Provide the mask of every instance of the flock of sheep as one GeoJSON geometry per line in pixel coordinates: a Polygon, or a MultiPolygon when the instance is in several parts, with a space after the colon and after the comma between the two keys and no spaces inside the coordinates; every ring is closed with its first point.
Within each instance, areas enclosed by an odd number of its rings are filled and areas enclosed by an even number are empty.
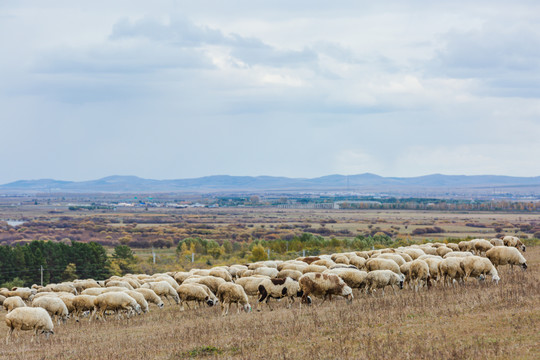
{"type": "Polygon", "coordinates": [[[129,274],[122,277],[114,276],[102,282],[90,279],[26,288],[0,289],[0,303],[8,313],[4,318],[9,329],[6,339],[7,344],[15,330],[33,330],[36,338],[41,334],[54,334],[53,318],[59,324],[71,318],[78,322],[81,316],[89,316],[89,321],[100,318],[103,322],[110,313],[120,317],[149,312],[149,303],[162,308],[164,299],[170,304],[172,299],[184,311],[184,307],[221,304],[223,316],[228,315],[230,304],[236,304],[238,313],[242,309],[250,313],[249,296],[256,296],[259,305],[264,302],[271,308],[270,299],[286,299],[287,307],[291,307],[297,297],[301,297],[301,303],[312,304],[311,296],[332,300],[332,295],[344,297],[349,304],[353,299],[353,288],[372,296],[379,289],[384,297],[384,290],[388,285],[395,291],[395,287],[403,288],[407,284],[416,291],[432,286],[436,281],[442,286],[453,286],[472,277],[482,281],[489,275],[496,284],[500,279],[496,267],[505,265],[527,267],[526,260],[518,249],[525,252],[525,247],[517,237],[506,236],[502,239],[462,241],[458,244],[432,243],[399,248],[341,253],[300,258],[288,261],[264,261],[243,265],[220,266],[209,269],[193,269],[188,272],[172,272],[152,275],[140,274],[129,274]]]}

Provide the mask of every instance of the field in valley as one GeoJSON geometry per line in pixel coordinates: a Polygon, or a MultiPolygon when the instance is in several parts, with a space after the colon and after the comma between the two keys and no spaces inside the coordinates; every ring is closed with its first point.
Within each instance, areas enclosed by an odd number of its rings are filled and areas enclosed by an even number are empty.
{"type": "MultiPolygon", "coordinates": [[[[219,308],[203,308],[181,312],[177,305],[167,305],[162,309],[152,306],[149,313],[128,319],[110,319],[106,322],[90,322],[84,318],[80,324],[70,319],[66,325],[55,325],[55,335],[48,340],[42,338],[40,344],[30,342],[31,334],[27,331],[8,345],[0,341],[0,359],[187,359],[191,358],[286,359],[312,358],[317,359],[344,359],[364,357],[372,359],[404,358],[427,359],[437,358],[454,359],[489,358],[498,359],[540,359],[540,246],[529,246],[525,254],[529,264],[527,271],[500,269],[501,282],[497,285],[488,282],[480,285],[475,279],[455,288],[444,288],[439,285],[416,294],[410,289],[399,290],[395,296],[389,288],[383,298],[379,292],[373,297],[356,293],[352,306],[337,298],[320,306],[320,298],[311,306],[299,306],[298,300],[291,309],[286,309],[284,303],[274,303],[274,312],[267,309],[237,314],[235,307],[227,317],[221,317],[219,308]]],[[[504,232],[524,237],[520,226],[524,224],[538,225],[538,215],[514,213],[465,213],[398,211],[358,211],[243,209],[202,209],[164,214],[148,213],[101,214],[91,213],[76,215],[87,224],[95,215],[139,219],[178,216],[188,226],[213,225],[207,236],[226,236],[237,231],[266,234],[285,224],[309,224],[312,228],[329,227],[332,231],[349,230],[352,237],[376,228],[397,231],[396,236],[409,236],[414,240],[477,237],[490,238],[496,234],[495,227],[502,227],[504,232]],[[444,229],[445,233],[411,237],[413,228],[438,226],[444,229]],[[228,225],[241,223],[247,225],[237,229],[228,225]]],[[[171,223],[144,223],[140,222],[135,227],[150,227],[163,237],[171,223]]],[[[116,236],[115,232],[93,225],[91,236],[116,236]]],[[[156,249],[159,258],[174,258],[175,247],[156,249]]],[[[148,262],[151,256],[150,249],[135,249],[137,256],[148,262]]],[[[53,221],[58,214],[32,213],[43,221],[53,221]]],[[[0,336],[7,332],[4,322],[5,311],[0,311],[0,336]]],[[[112,227],[134,227],[125,221],[106,225],[112,227]]],[[[69,232],[52,227],[45,235],[54,237],[55,232],[69,232]]]]}
{"type": "MultiPolygon", "coordinates": [[[[539,359],[540,353],[540,246],[528,248],[525,254],[529,262],[528,271],[500,269],[501,282],[497,285],[489,283],[479,285],[475,279],[454,289],[437,286],[417,294],[409,289],[399,290],[395,296],[389,288],[384,297],[379,293],[374,297],[355,293],[353,304],[348,306],[341,298],[319,305],[322,300],[316,300],[314,306],[299,306],[297,301],[291,310],[285,308],[284,302],[275,304],[273,312],[264,307],[259,311],[237,314],[235,310],[226,317],[221,317],[218,308],[203,308],[181,312],[177,305],[167,305],[161,310],[153,306],[149,313],[128,319],[89,323],[86,318],[78,324],[71,320],[65,325],[55,326],[55,335],[48,340],[42,339],[40,344],[30,343],[30,333],[26,332],[8,345],[0,344],[0,359],[186,359],[190,358],[287,359],[309,358],[318,359],[341,359],[365,357],[372,359],[405,358],[428,359],[436,358],[457,359],[487,358],[500,359],[539,359]]],[[[5,311],[0,316],[0,325],[4,323],[5,311]]]]}

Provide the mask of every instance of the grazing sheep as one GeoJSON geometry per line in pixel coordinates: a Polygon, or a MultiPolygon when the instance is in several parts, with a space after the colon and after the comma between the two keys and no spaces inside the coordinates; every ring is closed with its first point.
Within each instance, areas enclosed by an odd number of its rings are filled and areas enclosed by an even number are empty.
{"type": "Polygon", "coordinates": [[[464,257],[447,257],[440,262],[438,266],[439,272],[439,276],[443,283],[443,285],[449,285],[451,281],[453,286],[455,286],[453,279],[454,280],[462,282],[465,274],[461,267],[461,263],[464,257]]]}
{"type": "Polygon", "coordinates": [[[498,283],[500,278],[496,269],[488,258],[476,256],[462,258],[461,267],[465,274],[464,278],[466,281],[470,277],[484,277],[487,275],[491,276],[493,282],[498,283]]]}
{"type": "Polygon", "coordinates": [[[203,277],[190,278],[186,279],[183,283],[184,284],[191,284],[195,283],[202,284],[206,285],[213,293],[216,293],[219,286],[223,283],[227,281],[220,277],[208,276],[201,276],[203,277]]]}
{"type": "Polygon", "coordinates": [[[67,308],[64,302],[60,298],[53,296],[46,296],[34,299],[32,303],[32,307],[40,307],[44,309],[48,312],[52,319],[56,318],[57,324],[60,324],[60,319],[65,325],[69,313],[67,308]]]}
{"type": "Polygon", "coordinates": [[[79,294],[86,289],[91,288],[99,288],[100,286],[95,280],[91,279],[87,279],[85,280],[75,280],[74,279],[73,284],[79,294]]]}
{"type": "Polygon", "coordinates": [[[365,259],[366,260],[370,259],[369,258],[369,256],[367,252],[365,251],[359,251],[355,252],[356,255],[365,259]]]}
{"type": "Polygon", "coordinates": [[[377,255],[377,259],[387,259],[392,260],[399,266],[403,265],[406,262],[403,258],[403,257],[398,254],[392,253],[384,253],[378,256],[377,255]]]}
{"type": "Polygon", "coordinates": [[[438,255],[437,250],[438,249],[427,244],[419,246],[421,247],[419,248],[426,253],[424,254],[433,255],[438,255]]]}
{"type": "Polygon", "coordinates": [[[98,295],[94,300],[94,310],[93,317],[100,318],[105,321],[105,312],[108,310],[116,311],[119,317],[120,311],[124,310],[128,311],[127,312],[128,319],[133,311],[140,315],[141,309],[140,305],[136,301],[136,300],[124,292],[110,292],[104,294],[98,295]]]}
{"type": "Polygon", "coordinates": [[[228,270],[232,277],[236,278],[240,277],[240,276],[239,272],[242,271],[248,270],[247,266],[236,264],[233,265],[228,268],[228,270]]]}
{"type": "Polygon", "coordinates": [[[350,262],[348,257],[344,255],[341,255],[332,260],[337,264],[343,264],[348,265],[350,262]]]}
{"type": "Polygon", "coordinates": [[[278,271],[289,269],[293,270],[302,271],[302,269],[308,265],[307,263],[300,261],[292,260],[290,261],[286,261],[282,263],[281,263],[277,266],[278,271]]]}
{"type": "Polygon", "coordinates": [[[302,270],[303,274],[312,273],[321,273],[327,270],[328,268],[325,266],[320,265],[310,264],[302,270]]]}
{"type": "Polygon", "coordinates": [[[493,248],[493,245],[488,241],[484,239],[478,239],[474,244],[474,249],[477,255],[481,255],[483,253],[485,254],[486,252],[492,248],[493,248]]]}
{"type": "Polygon", "coordinates": [[[513,272],[513,265],[521,266],[523,270],[527,270],[527,265],[526,260],[517,248],[510,247],[504,246],[496,246],[486,252],[486,256],[492,263],[496,268],[499,266],[510,265],[513,272]]]}
{"type": "Polygon", "coordinates": [[[429,258],[423,259],[428,265],[431,279],[438,281],[439,279],[439,270],[438,266],[439,264],[443,259],[439,257],[431,257],[429,258]]]}
{"type": "Polygon", "coordinates": [[[304,274],[300,271],[291,269],[284,269],[278,272],[277,278],[281,278],[283,279],[289,277],[293,279],[294,280],[298,281],[298,279],[304,274]]]}
{"type": "Polygon", "coordinates": [[[72,302],[73,298],[77,295],[75,295],[71,293],[58,293],[58,298],[62,300],[66,306],[68,311],[71,314],[74,310],[74,306],[73,308],[72,302]]]}
{"type": "Polygon", "coordinates": [[[162,300],[153,290],[145,288],[139,288],[134,290],[135,291],[143,295],[145,299],[148,303],[152,303],[156,305],[160,308],[164,308],[164,304],[162,300]]]}
{"type": "Polygon", "coordinates": [[[382,289],[382,293],[384,297],[384,290],[386,286],[390,286],[395,294],[395,290],[394,286],[398,285],[400,289],[402,289],[405,278],[404,274],[397,274],[390,270],[375,270],[368,273],[366,280],[367,286],[365,290],[373,296],[373,289],[382,289]]]}
{"type": "Polygon", "coordinates": [[[249,303],[247,295],[242,286],[229,282],[225,282],[219,286],[217,294],[216,294],[221,304],[222,310],[222,316],[226,316],[229,311],[230,304],[235,303],[237,304],[237,313],[241,312],[240,311],[240,305],[244,306],[243,307],[244,311],[249,312],[251,311],[251,307],[249,303]]]}
{"type": "Polygon", "coordinates": [[[145,298],[143,294],[134,290],[125,290],[124,292],[126,293],[133,298],[137,302],[141,309],[142,313],[147,313],[149,310],[148,303],[145,298]]]}
{"type": "Polygon", "coordinates": [[[277,269],[278,268],[261,267],[254,270],[254,275],[263,275],[268,276],[271,278],[275,278],[279,272],[277,269]]]}
{"type": "Polygon", "coordinates": [[[121,287],[130,290],[134,290],[134,288],[126,281],[114,280],[106,283],[106,287],[108,288],[113,287],[121,287]]]}
{"type": "Polygon", "coordinates": [[[9,313],[16,308],[22,307],[26,307],[25,303],[20,296],[13,296],[6,298],[3,303],[3,306],[5,310],[9,313]]]}
{"type": "Polygon", "coordinates": [[[72,302],[74,309],[73,313],[77,323],[78,321],[79,323],[80,315],[88,311],[90,312],[94,311],[94,301],[96,298],[96,296],[88,295],[78,295],[73,298],[72,302]]]}
{"type": "Polygon", "coordinates": [[[415,260],[416,259],[420,256],[425,254],[425,252],[424,251],[420,249],[410,248],[405,248],[400,251],[402,253],[404,253],[410,256],[411,260],[415,260]]]}
{"type": "Polygon", "coordinates": [[[29,288],[13,288],[12,290],[7,292],[8,293],[7,297],[19,296],[21,299],[26,301],[30,301],[34,298],[33,297],[37,292],[37,290],[29,288]]]}
{"type": "Polygon", "coordinates": [[[264,280],[269,278],[259,277],[244,277],[237,280],[235,284],[242,286],[247,295],[252,296],[257,296],[258,292],[258,288],[259,284],[263,282],[264,280]]]}
{"type": "Polygon", "coordinates": [[[187,272],[177,272],[174,276],[174,278],[176,281],[178,285],[180,285],[188,278],[192,275],[191,273],[187,272]]]}
{"type": "Polygon", "coordinates": [[[455,243],[449,243],[445,245],[453,251],[460,251],[459,245],[455,243]]]}
{"type": "Polygon", "coordinates": [[[460,258],[468,256],[473,256],[472,252],[468,251],[455,251],[448,253],[442,257],[445,259],[451,257],[460,257],[460,258]]]}
{"type": "MultiPolygon", "coordinates": [[[[404,264],[400,266],[400,271],[405,277],[404,282],[404,286],[406,285],[410,287],[411,285],[410,286],[411,279],[409,275],[409,271],[412,263],[412,260],[411,262],[407,262],[404,264]]],[[[428,256],[433,256],[431,255],[425,255],[428,256]]]]}
{"type": "Polygon", "coordinates": [[[365,288],[366,284],[366,279],[368,272],[349,268],[337,268],[335,269],[330,269],[325,271],[324,273],[329,274],[333,274],[337,275],[342,279],[343,279],[346,284],[353,289],[361,289],[365,288]]]}
{"type": "Polygon", "coordinates": [[[303,291],[302,302],[305,303],[310,303],[308,299],[309,295],[315,295],[313,296],[323,297],[323,301],[321,304],[325,302],[327,298],[331,301],[332,294],[333,295],[341,296],[346,298],[348,305],[352,302],[353,298],[352,289],[338,275],[332,274],[310,273],[305,273],[299,280],[300,289],[303,291]]]}
{"type": "Polygon", "coordinates": [[[232,276],[229,271],[228,271],[223,268],[212,268],[209,273],[210,276],[221,278],[226,281],[229,282],[233,281],[232,280],[232,276]]]}
{"type": "Polygon", "coordinates": [[[471,241],[461,241],[458,243],[459,249],[462,252],[470,251],[474,250],[473,247],[473,245],[471,241]]]}
{"type": "Polygon", "coordinates": [[[367,260],[364,258],[356,255],[349,257],[349,264],[352,265],[356,266],[357,269],[365,269],[365,265],[367,260]]]}
{"type": "Polygon", "coordinates": [[[514,248],[520,249],[524,252],[526,251],[526,247],[525,246],[520,240],[518,237],[510,236],[506,236],[502,238],[504,245],[510,247],[516,247],[514,248]]]}
{"type": "Polygon", "coordinates": [[[504,241],[502,239],[496,238],[492,238],[490,241],[490,243],[494,246],[504,246],[504,241]]]}
{"type": "Polygon", "coordinates": [[[394,260],[381,258],[377,258],[371,259],[366,262],[366,268],[368,271],[381,270],[390,270],[394,272],[399,275],[401,273],[400,269],[398,265],[394,260]]]}
{"type": "Polygon", "coordinates": [[[254,270],[240,270],[238,273],[240,277],[250,277],[254,275],[254,270]]]}
{"type": "Polygon", "coordinates": [[[108,288],[100,287],[98,288],[90,288],[83,290],[81,294],[84,295],[88,295],[97,296],[103,293],[108,288]]]}
{"type": "Polygon", "coordinates": [[[52,320],[48,313],[45,309],[41,308],[20,307],[15,309],[5,316],[5,322],[9,329],[6,338],[6,344],[8,344],[12,334],[16,330],[24,331],[27,330],[34,330],[34,335],[31,340],[31,342],[36,338],[39,343],[38,334],[44,334],[48,340],[49,335],[54,333],[53,329],[54,327],[52,320]]]}
{"type": "Polygon", "coordinates": [[[329,268],[337,263],[335,263],[335,262],[330,259],[326,259],[322,258],[319,260],[315,261],[310,265],[326,266],[324,267],[329,268]]]}
{"type": "Polygon", "coordinates": [[[438,247],[436,251],[437,253],[437,255],[441,256],[441,257],[453,251],[451,248],[444,246],[440,246],[442,247],[438,247]]]}
{"type": "MultiPolygon", "coordinates": [[[[178,285],[177,281],[173,278],[167,275],[162,275],[158,276],[153,276],[151,279],[143,280],[144,284],[145,283],[167,282],[175,291],[178,286],[178,285]]],[[[199,275],[202,276],[204,275],[199,275]]]]}
{"type": "Polygon", "coordinates": [[[170,301],[169,297],[172,297],[174,301],[178,304],[179,300],[178,294],[175,289],[168,282],[164,281],[160,281],[156,282],[151,282],[143,284],[140,288],[147,288],[153,290],[158,296],[162,296],[166,298],[170,305],[170,301]]]}
{"type": "Polygon", "coordinates": [[[259,303],[265,301],[269,308],[272,310],[269,302],[270,298],[279,299],[287,297],[289,301],[288,300],[287,308],[290,308],[294,302],[294,297],[302,297],[303,293],[300,289],[299,283],[291,278],[288,277],[284,279],[266,279],[259,284],[258,289],[258,293],[260,294],[259,303]]]}
{"type": "Polygon", "coordinates": [[[184,312],[184,302],[189,306],[187,302],[191,301],[195,301],[199,303],[204,302],[209,306],[214,306],[214,301],[210,297],[203,287],[198,284],[189,284],[184,283],[178,287],[177,291],[179,296],[180,302],[180,310],[184,312]]]}
{"type": "Polygon", "coordinates": [[[0,296],[0,305],[3,305],[3,301],[7,298],[5,296],[1,295],[0,296]]]}
{"type": "Polygon", "coordinates": [[[255,270],[259,268],[266,267],[263,262],[255,262],[257,263],[252,263],[248,265],[248,269],[251,270],[255,270]]]}
{"type": "Polygon", "coordinates": [[[423,260],[417,259],[412,261],[409,270],[409,276],[412,281],[414,285],[415,292],[418,292],[419,288],[425,285],[428,289],[431,285],[431,279],[430,275],[429,266],[427,262],[423,260]]]}

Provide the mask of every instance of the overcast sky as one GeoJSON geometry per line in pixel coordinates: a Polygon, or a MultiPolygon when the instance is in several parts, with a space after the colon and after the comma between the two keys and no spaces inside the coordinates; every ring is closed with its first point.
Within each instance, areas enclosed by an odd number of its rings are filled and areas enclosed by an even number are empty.
{"type": "Polygon", "coordinates": [[[111,175],[133,175],[156,179],[187,178],[218,174],[303,177],[370,172],[385,176],[414,176],[430,174],[499,174],[521,176],[540,176],[540,4],[537,0],[489,1],[299,1],[8,1],[0,0],[0,154],[2,161],[0,184],[21,179],[89,180],[111,175]]]}

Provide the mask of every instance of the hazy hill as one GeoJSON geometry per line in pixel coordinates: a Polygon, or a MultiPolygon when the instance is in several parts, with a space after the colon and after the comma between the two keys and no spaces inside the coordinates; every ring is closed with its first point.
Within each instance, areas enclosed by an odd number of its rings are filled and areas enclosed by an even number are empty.
{"type": "Polygon", "coordinates": [[[426,191],[430,192],[467,191],[492,191],[540,193],[540,177],[518,177],[485,175],[475,176],[435,174],[417,177],[384,177],[368,173],[356,175],[332,175],[315,178],[294,178],[263,176],[237,176],[219,175],[188,179],[160,180],[145,179],[134,176],[111,176],[96,180],[76,182],[72,181],[60,181],[51,179],[31,180],[22,180],[0,185],[0,193],[10,193],[62,192],[71,193],[86,193],[167,192],[264,191],[354,191],[379,192],[411,192],[426,191]]]}

